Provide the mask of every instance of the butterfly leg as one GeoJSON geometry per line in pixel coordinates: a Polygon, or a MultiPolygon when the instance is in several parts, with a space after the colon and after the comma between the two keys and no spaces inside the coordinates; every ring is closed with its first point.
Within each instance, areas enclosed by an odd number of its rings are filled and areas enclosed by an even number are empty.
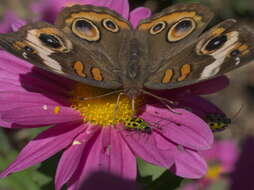
{"type": "Polygon", "coordinates": [[[92,100],[101,98],[115,94],[121,92],[123,92],[123,90],[116,90],[114,91],[100,95],[93,97],[82,97],[79,99],[83,101],[88,100],[92,100]]]}
{"type": "Polygon", "coordinates": [[[174,109],[168,104],[172,104],[174,105],[177,103],[175,102],[174,102],[170,100],[169,100],[166,98],[161,97],[147,91],[143,90],[142,91],[143,93],[153,97],[160,101],[163,105],[173,113],[181,115],[179,114],[182,114],[174,111],[174,109]]]}
{"type": "Polygon", "coordinates": [[[119,94],[117,98],[117,99],[115,106],[114,115],[113,124],[116,119],[117,113],[119,108],[119,104],[121,96],[125,94],[122,92],[120,93],[119,94]]]}
{"type": "Polygon", "coordinates": [[[132,98],[132,110],[133,118],[137,117],[136,116],[135,105],[135,100],[136,99],[132,98]]]}

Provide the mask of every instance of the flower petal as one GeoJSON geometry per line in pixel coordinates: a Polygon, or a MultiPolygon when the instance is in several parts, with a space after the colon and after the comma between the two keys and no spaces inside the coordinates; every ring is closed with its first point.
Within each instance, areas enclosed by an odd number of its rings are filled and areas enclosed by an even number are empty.
{"type": "Polygon", "coordinates": [[[3,19],[0,24],[0,33],[5,33],[12,32],[11,24],[18,20],[18,16],[13,12],[9,11],[6,11],[6,12],[3,19]]]}
{"type": "Polygon", "coordinates": [[[101,6],[106,7],[117,12],[123,16],[124,18],[128,19],[129,15],[129,4],[128,0],[98,0],[100,1],[96,0],[85,0],[85,4],[88,4],[97,6],[101,6]]]}
{"type": "Polygon", "coordinates": [[[77,145],[72,145],[71,147],[64,151],[63,155],[62,155],[58,165],[55,180],[55,186],[56,190],[60,190],[63,185],[68,182],[68,181],[72,176],[76,170],[79,165],[80,160],[82,156],[84,150],[85,144],[75,144],[77,145]]]}
{"type": "MultiPolygon", "coordinates": [[[[84,166],[82,162],[82,160],[86,160],[84,158],[89,149],[90,149],[89,144],[91,139],[96,136],[100,128],[92,126],[86,125],[84,125],[84,131],[78,136],[74,139],[72,144],[62,155],[58,165],[55,180],[55,186],[57,190],[59,189],[71,179],[75,172],[79,175],[81,170],[79,169],[80,163],[82,168],[84,166]]],[[[78,181],[77,177],[75,181],[78,181]]]]}
{"type": "Polygon", "coordinates": [[[236,161],[237,161],[239,153],[237,147],[236,142],[232,140],[219,140],[221,141],[216,141],[212,148],[209,150],[201,152],[201,154],[206,160],[210,162],[215,162],[213,161],[219,162],[221,166],[223,171],[221,172],[226,173],[228,173],[232,171],[234,169],[236,161]]]}
{"type": "Polygon", "coordinates": [[[145,111],[141,116],[142,118],[160,131],[161,134],[166,137],[170,140],[176,143],[195,150],[205,150],[210,148],[213,143],[213,135],[207,124],[201,119],[195,115],[183,109],[174,109],[175,113],[167,109],[159,108],[151,105],[147,105],[145,111]]]}
{"type": "Polygon", "coordinates": [[[175,174],[184,178],[198,179],[204,176],[206,173],[208,169],[207,165],[204,159],[196,152],[188,149],[180,150],[178,149],[175,154],[177,159],[175,161],[175,165],[173,170],[175,174]]]}
{"type": "Polygon", "coordinates": [[[135,179],[136,175],[136,161],[134,156],[126,144],[116,130],[109,127],[105,127],[107,128],[103,128],[101,134],[99,135],[88,156],[85,169],[83,172],[84,175],[88,175],[95,171],[104,171],[109,172],[118,176],[130,179],[135,179]]]}
{"type": "Polygon", "coordinates": [[[214,93],[222,90],[226,88],[229,84],[229,79],[225,76],[219,76],[221,77],[216,77],[216,78],[201,82],[197,84],[195,84],[191,86],[189,86],[189,88],[193,94],[204,95],[206,95],[214,93]]]}
{"type": "Polygon", "coordinates": [[[11,26],[11,27],[13,31],[14,32],[18,31],[20,28],[27,24],[27,22],[21,19],[18,19],[15,23],[14,21],[12,25],[11,26]]]}
{"type": "Polygon", "coordinates": [[[70,124],[64,124],[53,127],[47,130],[39,135],[33,140],[25,146],[16,159],[9,167],[0,174],[0,178],[3,178],[14,172],[19,171],[32,166],[47,159],[61,150],[71,144],[75,136],[79,134],[84,128],[78,124],[72,124],[68,123],[70,124]]]}
{"type": "Polygon", "coordinates": [[[75,176],[73,180],[77,182],[71,183],[69,185],[69,189],[75,189],[74,186],[77,188],[90,176],[97,172],[106,172],[119,177],[126,179],[134,180],[136,177],[136,160],[134,156],[128,147],[119,134],[116,130],[110,127],[104,127],[98,137],[96,139],[94,143],[91,147],[90,152],[88,153],[82,173],[78,182],[76,181],[75,176]]]}
{"type": "Polygon", "coordinates": [[[214,104],[203,98],[199,96],[193,94],[189,96],[180,97],[176,97],[176,101],[180,102],[180,106],[182,107],[186,107],[191,109],[191,112],[197,115],[201,118],[205,119],[209,114],[213,114],[217,113],[223,115],[225,115],[223,111],[214,104]]]}
{"type": "Polygon", "coordinates": [[[156,138],[156,133],[149,134],[133,132],[128,131],[125,130],[121,132],[124,139],[131,149],[135,154],[135,155],[139,157],[145,161],[158,166],[166,168],[170,168],[173,164],[173,155],[167,154],[169,153],[163,150],[165,149],[167,150],[174,149],[174,146],[170,143],[165,143],[163,147],[159,147],[158,145],[160,142],[160,138],[156,138]]]}
{"type": "Polygon", "coordinates": [[[159,135],[155,133],[156,141],[156,143],[158,147],[158,149],[162,149],[160,150],[165,152],[163,153],[172,159],[173,157],[174,165],[171,169],[176,175],[186,178],[193,178],[193,179],[202,177],[206,172],[207,171],[207,167],[206,163],[202,157],[197,153],[194,151],[184,147],[180,145],[176,145],[159,135]]]}
{"type": "Polygon", "coordinates": [[[60,103],[60,105],[69,106],[70,104],[67,100],[62,98],[62,97],[55,96],[47,97],[44,95],[37,93],[10,91],[6,91],[4,92],[0,92],[0,111],[3,110],[7,110],[11,108],[12,107],[20,107],[23,105],[31,104],[38,105],[42,105],[40,104],[47,105],[58,106],[60,103]]]}
{"type": "Polygon", "coordinates": [[[151,10],[147,8],[142,7],[138,7],[140,8],[137,8],[132,11],[131,11],[130,15],[129,20],[132,24],[132,25],[135,29],[136,27],[139,23],[142,20],[147,18],[151,16],[151,10]]]}
{"type": "Polygon", "coordinates": [[[9,73],[13,73],[17,74],[31,72],[31,68],[34,66],[31,64],[30,64],[27,62],[5,51],[1,50],[0,51],[0,55],[1,59],[0,64],[0,68],[9,73]]]}
{"type": "Polygon", "coordinates": [[[44,126],[58,123],[62,123],[74,121],[80,121],[83,119],[82,118],[78,112],[69,107],[61,106],[55,106],[42,104],[40,105],[32,105],[28,107],[26,106],[17,107],[13,109],[2,112],[2,119],[7,122],[11,122],[14,123],[21,125],[44,125],[44,126]]]}

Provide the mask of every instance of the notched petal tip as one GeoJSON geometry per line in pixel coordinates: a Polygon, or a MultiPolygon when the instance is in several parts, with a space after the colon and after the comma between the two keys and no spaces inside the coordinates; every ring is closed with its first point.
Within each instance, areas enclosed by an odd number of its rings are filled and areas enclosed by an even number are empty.
{"type": "Polygon", "coordinates": [[[138,8],[137,8],[130,12],[130,14],[129,19],[132,24],[133,27],[136,28],[138,24],[139,24],[141,20],[145,19],[151,16],[151,10],[148,8],[140,7],[138,8]]]}
{"type": "Polygon", "coordinates": [[[181,177],[192,179],[198,179],[203,177],[207,172],[208,168],[207,164],[203,158],[196,152],[191,150],[186,149],[183,151],[177,151],[175,159],[175,165],[173,169],[172,167],[172,171],[177,175],[181,177]]]}
{"type": "Polygon", "coordinates": [[[147,105],[144,113],[142,114],[142,118],[149,123],[156,123],[157,128],[161,128],[161,132],[163,136],[177,144],[179,144],[192,149],[197,150],[205,150],[210,148],[213,143],[213,133],[205,122],[194,114],[183,109],[175,109],[173,110],[179,114],[174,113],[168,109],[160,108],[151,105],[147,105]]]}

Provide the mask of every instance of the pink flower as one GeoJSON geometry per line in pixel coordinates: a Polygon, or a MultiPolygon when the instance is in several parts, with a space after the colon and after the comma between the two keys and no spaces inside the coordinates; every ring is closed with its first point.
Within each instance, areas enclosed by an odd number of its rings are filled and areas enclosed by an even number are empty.
{"type": "Polygon", "coordinates": [[[208,163],[208,173],[202,178],[192,183],[188,184],[181,189],[184,190],[201,190],[209,188],[210,185],[214,183],[219,179],[228,180],[225,176],[233,171],[234,171],[236,162],[239,156],[239,152],[237,146],[235,142],[231,140],[220,140],[222,141],[217,141],[210,150],[204,151],[201,154],[205,159],[208,163]]]}
{"type": "MultiPolygon", "coordinates": [[[[178,114],[172,112],[164,107],[160,102],[145,96],[139,99],[138,103],[141,108],[138,117],[144,119],[152,128],[151,134],[125,130],[124,123],[128,121],[132,116],[131,101],[126,97],[122,97],[119,103],[119,107],[116,117],[114,114],[117,95],[113,95],[93,100],[81,100],[80,97],[91,97],[105,93],[106,90],[100,89],[75,82],[41,70],[24,61],[12,56],[4,51],[0,51],[0,125],[10,128],[28,128],[44,126],[52,126],[26,145],[17,158],[9,167],[0,174],[1,179],[10,174],[24,169],[43,161],[60,151],[64,150],[58,165],[55,180],[55,185],[58,190],[66,183],[69,190],[75,190],[95,172],[107,172],[129,180],[135,180],[137,174],[136,167],[136,156],[150,163],[169,169],[179,176],[190,178],[200,178],[206,173],[207,169],[206,163],[199,153],[210,148],[213,142],[213,135],[207,124],[199,117],[204,118],[211,113],[222,113],[218,108],[198,95],[212,93],[222,89],[228,85],[227,77],[221,77],[184,88],[163,91],[163,96],[180,103],[175,110],[178,114]],[[193,112],[185,111],[186,107],[190,108],[193,112]]],[[[120,13],[135,25],[142,19],[150,15],[150,11],[144,8],[139,8],[129,13],[128,0],[105,0],[95,1],[89,0],[84,3],[106,6],[120,13]]],[[[56,10],[63,5],[58,1],[49,1],[53,5],[57,5],[56,10]]]]}
{"type": "Polygon", "coordinates": [[[10,11],[6,11],[6,12],[3,19],[0,23],[0,33],[6,33],[14,31],[19,27],[23,24],[25,22],[20,19],[18,17],[15,13],[10,11]]]}
{"type": "Polygon", "coordinates": [[[150,16],[151,12],[149,9],[142,7],[137,8],[133,10],[130,13],[129,8],[129,4],[127,0],[119,0],[119,3],[115,0],[96,0],[44,0],[40,0],[40,1],[33,4],[32,5],[32,9],[35,13],[39,13],[38,15],[38,19],[40,20],[44,20],[49,22],[54,23],[55,20],[58,13],[63,7],[70,6],[74,4],[88,4],[98,6],[103,6],[108,7],[122,15],[124,18],[129,19],[133,26],[135,27],[138,23],[141,20],[150,16]]]}

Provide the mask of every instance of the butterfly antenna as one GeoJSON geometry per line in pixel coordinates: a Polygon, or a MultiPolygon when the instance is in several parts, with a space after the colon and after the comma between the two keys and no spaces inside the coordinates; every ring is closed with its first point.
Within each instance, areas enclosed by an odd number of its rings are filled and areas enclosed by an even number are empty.
{"type": "Polygon", "coordinates": [[[236,119],[240,114],[244,107],[243,103],[242,103],[238,111],[234,114],[232,118],[232,122],[236,120],[236,119]]]}
{"type": "Polygon", "coordinates": [[[107,93],[106,93],[102,95],[100,95],[93,97],[84,97],[80,98],[80,100],[84,100],[84,101],[88,100],[92,100],[97,99],[111,95],[118,93],[122,93],[124,91],[122,90],[118,90],[114,91],[111,92],[107,93]]]}
{"type": "Polygon", "coordinates": [[[147,91],[143,90],[142,91],[143,93],[148,95],[157,99],[167,108],[173,113],[177,114],[181,114],[182,113],[175,112],[171,106],[168,104],[172,104],[175,105],[176,103],[172,101],[162,97],[156,95],[147,91]]]}
{"type": "Polygon", "coordinates": [[[124,95],[123,91],[122,89],[117,98],[117,100],[115,106],[114,115],[113,124],[116,119],[116,117],[119,107],[119,103],[122,95],[124,95]]]}
{"type": "Polygon", "coordinates": [[[132,109],[133,117],[137,116],[136,115],[135,108],[135,100],[136,99],[132,98],[132,109]]]}

